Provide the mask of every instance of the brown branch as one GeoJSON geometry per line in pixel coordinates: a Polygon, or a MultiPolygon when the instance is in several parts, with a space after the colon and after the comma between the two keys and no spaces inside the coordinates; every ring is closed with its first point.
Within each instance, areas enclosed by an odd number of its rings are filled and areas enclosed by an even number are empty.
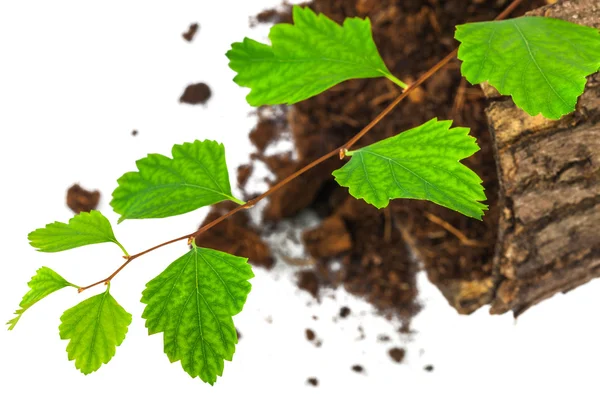
{"type": "MultiPolygon", "coordinates": [[[[434,74],[451,61],[457,55],[458,47],[440,61],[419,77],[416,81],[405,88],[403,92],[366,126],[358,133],[343,145],[317,159],[276,184],[262,194],[250,200],[245,204],[239,206],[192,233],[175,239],[170,240],[128,257],[125,263],[123,264],[108,277],[90,285],[80,288],[79,292],[83,291],[103,283],[107,284],[122,270],[132,261],[137,258],[161,247],[186,239],[191,240],[208,230],[219,223],[242,210],[250,208],[263,199],[267,197],[304,173],[338,154],[342,160],[346,152],[374,127],[378,123],[387,115],[404,99],[414,90],[422,84],[434,74]]],[[[495,20],[499,20],[503,19],[511,13],[523,0],[514,0],[502,13],[497,16],[495,20]]]]}

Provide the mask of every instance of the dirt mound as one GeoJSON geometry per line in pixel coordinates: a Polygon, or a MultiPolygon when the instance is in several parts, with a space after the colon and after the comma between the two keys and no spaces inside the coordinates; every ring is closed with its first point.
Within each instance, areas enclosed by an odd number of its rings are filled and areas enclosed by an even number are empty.
{"type": "MultiPolygon", "coordinates": [[[[316,262],[314,269],[300,272],[299,286],[318,296],[318,287],[343,285],[349,292],[362,296],[382,311],[399,316],[407,323],[419,309],[415,276],[419,268],[425,268],[431,281],[439,287],[449,301],[459,312],[468,313],[482,305],[481,294],[493,285],[491,265],[496,241],[498,214],[498,184],[493,152],[484,109],[486,105],[480,88],[467,86],[460,76],[459,62],[455,60],[415,91],[357,144],[361,147],[419,125],[435,117],[454,120],[454,125],[469,127],[482,150],[464,162],[482,178],[490,208],[481,222],[428,202],[409,200],[393,200],[387,209],[379,210],[353,198],[334,182],[331,172],[341,166],[343,161],[331,159],[304,174],[271,196],[264,211],[264,220],[274,223],[296,215],[306,208],[314,209],[323,220],[322,225],[303,234],[306,250],[316,262]]],[[[258,125],[250,136],[258,150],[251,158],[266,163],[278,181],[347,141],[378,114],[402,91],[386,79],[350,80],[290,108],[278,107],[261,109],[258,125]],[[295,154],[264,155],[265,147],[278,139],[283,130],[289,130],[295,146],[295,154]]],[[[464,22],[494,19],[509,1],[488,2],[455,0],[445,1],[431,0],[427,1],[315,0],[308,6],[340,23],[348,16],[370,17],[375,41],[385,62],[393,74],[410,83],[454,49],[457,43],[453,38],[455,26],[464,22]]],[[[291,11],[289,7],[281,11],[264,12],[263,20],[291,22],[291,11]]],[[[240,183],[244,183],[251,172],[250,165],[240,169],[240,183]]],[[[521,8],[512,15],[522,14],[527,9],[521,8]]],[[[543,4],[539,1],[529,7],[543,4]]]]}

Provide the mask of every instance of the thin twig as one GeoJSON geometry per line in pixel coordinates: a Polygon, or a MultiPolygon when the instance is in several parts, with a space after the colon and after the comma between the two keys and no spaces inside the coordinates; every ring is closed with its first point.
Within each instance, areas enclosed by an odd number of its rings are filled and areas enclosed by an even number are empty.
{"type": "Polygon", "coordinates": [[[466,95],[466,80],[463,76],[459,85],[453,106],[452,113],[452,119],[455,120],[458,118],[462,119],[461,114],[462,108],[463,108],[466,95]]]}
{"type": "MultiPolygon", "coordinates": [[[[191,240],[233,215],[241,211],[252,207],[261,200],[267,197],[309,170],[327,160],[337,155],[343,158],[343,155],[401,102],[405,98],[414,90],[422,84],[434,74],[451,61],[457,55],[458,47],[450,53],[435,65],[418,78],[415,82],[406,87],[400,95],[391,103],[374,119],[358,133],[343,145],[317,159],[276,184],[262,194],[250,200],[245,204],[239,206],[192,233],[175,239],[170,240],[128,257],[125,263],[123,264],[108,277],[97,282],[79,289],[80,292],[101,284],[107,284],[122,270],[132,261],[137,258],[161,247],[186,239],[191,240]]],[[[497,16],[495,20],[499,20],[503,19],[511,13],[523,0],[514,0],[502,13],[497,16]]]]}
{"type": "Polygon", "coordinates": [[[428,220],[442,227],[459,239],[462,244],[469,247],[487,247],[487,244],[476,240],[471,239],[464,235],[462,232],[446,221],[435,215],[428,212],[425,212],[424,214],[428,220]]]}

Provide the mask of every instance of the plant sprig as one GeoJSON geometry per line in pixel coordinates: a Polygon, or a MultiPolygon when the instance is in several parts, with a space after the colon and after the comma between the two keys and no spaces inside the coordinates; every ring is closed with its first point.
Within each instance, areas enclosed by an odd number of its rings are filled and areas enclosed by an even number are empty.
{"type": "MultiPolygon", "coordinates": [[[[363,148],[353,149],[357,142],[414,90],[457,56],[463,61],[461,72],[472,83],[488,81],[502,93],[512,95],[516,104],[532,115],[540,112],[548,118],[557,118],[574,110],[576,99],[582,93],[586,76],[600,69],[600,36],[597,30],[547,18],[521,19],[460,25],[455,36],[462,44],[409,86],[394,76],[384,64],[374,43],[368,19],[349,18],[341,25],[306,8],[293,6],[294,24],[277,24],[270,31],[271,46],[248,39],[234,44],[227,54],[239,85],[251,88],[247,100],[252,105],[295,103],[316,95],[347,79],[384,77],[404,89],[378,116],[347,142],[277,183],[264,193],[246,202],[233,197],[231,190],[223,145],[212,141],[198,141],[173,146],[171,158],[158,154],[151,154],[136,162],[138,171],[129,172],[120,177],[111,204],[121,219],[162,218],[185,213],[222,201],[234,201],[237,207],[193,232],[130,255],[115,237],[111,224],[100,212],[80,213],[67,223],[55,222],[28,235],[32,246],[43,252],[58,252],[92,244],[112,242],[123,250],[125,261],[108,277],[83,287],[73,285],[49,268],[43,266],[32,279],[14,318],[7,323],[12,330],[25,310],[55,291],[70,286],[81,292],[102,284],[107,286],[105,292],[86,299],[63,314],[59,330],[61,338],[71,340],[67,347],[68,357],[85,374],[93,372],[109,361],[125,338],[132,317],[110,294],[110,282],[132,261],[166,245],[185,240],[193,247],[147,284],[141,300],[146,306],[143,314],[149,334],[163,332],[165,352],[171,362],[179,361],[188,374],[211,384],[223,373],[224,360],[232,360],[238,338],[231,318],[242,310],[251,287],[252,270],[246,259],[217,251],[196,247],[195,238],[233,215],[256,204],[312,168],[333,157],[351,159],[333,174],[340,185],[348,187],[351,195],[379,207],[386,207],[391,199],[404,198],[428,200],[480,220],[486,207],[481,179],[460,161],[480,149],[465,128],[450,128],[453,122],[432,120],[420,126],[363,148]],[[520,87],[511,73],[516,69],[533,75],[532,84],[520,87]],[[554,36],[557,40],[550,47],[541,34],[554,36]],[[584,42],[585,48],[573,46],[575,40],[584,42]],[[562,56],[565,50],[575,50],[567,57],[562,56]],[[560,58],[556,65],[547,63],[560,58]]],[[[514,0],[495,20],[501,20],[508,16],[521,1],[514,0]]]]}

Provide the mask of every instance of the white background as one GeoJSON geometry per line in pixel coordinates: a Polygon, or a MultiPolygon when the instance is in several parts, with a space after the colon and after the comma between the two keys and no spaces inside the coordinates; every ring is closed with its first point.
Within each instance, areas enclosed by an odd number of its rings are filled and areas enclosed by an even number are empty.
{"type": "MultiPolygon", "coordinates": [[[[243,335],[232,363],[226,363],[224,376],[212,387],[190,377],[176,364],[170,364],[162,351],[162,335],[146,336],[139,297],[145,283],[187,250],[181,242],[134,261],[113,283],[111,293],[135,317],[126,339],[111,362],[92,375],[84,376],[69,362],[57,329],[61,312],[97,291],[78,294],[66,288],[29,309],[13,332],[0,332],[0,398],[21,399],[46,398],[79,399],[244,398],[361,398],[368,396],[415,399],[453,398],[599,398],[600,318],[598,311],[600,284],[597,280],[565,296],[559,295],[527,312],[515,323],[510,315],[489,316],[486,308],[469,317],[459,316],[422,275],[419,282],[425,309],[414,321],[415,334],[401,339],[394,331],[399,325],[374,315],[369,305],[338,290],[334,300],[327,295],[320,306],[294,287],[292,269],[279,264],[274,274],[257,268],[252,291],[244,311],[234,319],[243,335]],[[401,365],[391,362],[386,352],[393,344],[407,347],[407,361],[401,365]],[[304,339],[304,330],[310,326],[324,342],[319,349],[304,339]],[[348,320],[332,322],[341,305],[349,305],[354,312],[348,320]],[[377,343],[377,334],[392,334],[394,343],[377,343]],[[354,363],[366,367],[366,374],[356,374],[349,369],[354,363]],[[307,377],[318,377],[319,387],[307,386],[307,377]],[[358,324],[363,325],[367,339],[359,341],[358,324]],[[431,363],[436,369],[429,374],[422,368],[431,363]]],[[[253,1],[106,1],[99,3],[76,1],[1,1],[0,6],[0,133],[2,285],[0,291],[0,319],[10,320],[36,269],[46,264],[71,281],[82,286],[105,277],[121,263],[119,249],[107,243],[55,254],[36,253],[26,242],[27,233],[54,220],[66,221],[73,215],[64,203],[65,189],[75,182],[103,192],[100,210],[114,222],[118,218],[107,204],[120,174],[135,168],[134,161],[150,152],[169,154],[172,144],[208,138],[225,142],[231,177],[238,165],[247,161],[251,148],[247,135],[254,122],[244,98],[247,91],[234,85],[224,54],[231,44],[247,35],[264,40],[267,29],[249,30],[248,18],[277,0],[253,1]],[[214,92],[208,107],[180,105],[177,100],[188,83],[207,81],[214,92]],[[193,43],[185,42],[180,36],[193,21],[202,25],[193,43]],[[140,131],[137,137],[130,136],[133,129],[140,131]]],[[[194,230],[206,213],[202,210],[182,216],[159,220],[128,221],[114,228],[117,236],[131,253],[194,230]]]]}

